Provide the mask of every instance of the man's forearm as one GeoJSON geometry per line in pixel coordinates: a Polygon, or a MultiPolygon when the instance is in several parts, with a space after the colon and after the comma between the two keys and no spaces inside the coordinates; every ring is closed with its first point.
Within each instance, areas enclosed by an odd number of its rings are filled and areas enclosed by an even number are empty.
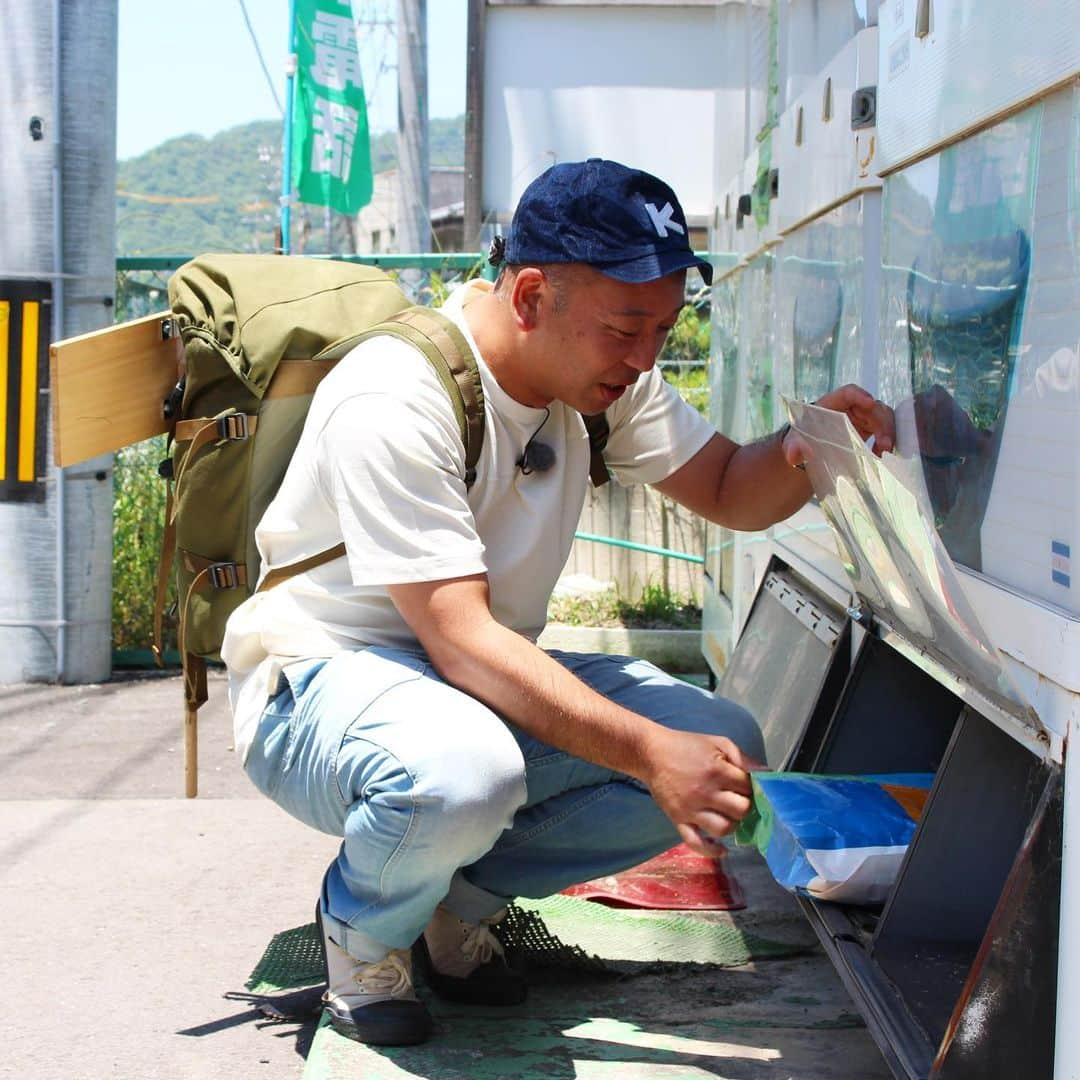
{"type": "Polygon", "coordinates": [[[583,683],[530,641],[492,620],[463,637],[456,637],[436,648],[431,660],[446,680],[480,700],[533,737],[566,752],[646,781],[649,770],[651,736],[663,730],[651,720],[618,706],[583,683]]]}
{"type": "Polygon", "coordinates": [[[665,495],[709,520],[733,529],[751,531],[763,529],[789,516],[805,503],[811,493],[811,487],[804,471],[791,466],[783,454],[780,434],[774,433],[756,442],[740,446],[718,434],[684,466],[655,486],[665,495]]]}
{"type": "Polygon", "coordinates": [[[725,518],[737,518],[728,527],[749,531],[764,529],[790,516],[804,505],[813,491],[804,470],[792,467],[785,459],[782,448],[782,433],[773,433],[759,440],[739,447],[729,461],[717,499],[718,504],[726,509],[725,518]]]}
{"type": "Polygon", "coordinates": [[[748,762],[735,744],[723,736],[680,732],[623,708],[592,690],[531,642],[496,622],[489,611],[487,577],[477,575],[453,580],[387,586],[392,599],[424,647],[437,670],[448,682],[484,703],[535,738],[568,753],[640,779],[676,827],[683,840],[703,851],[701,834],[717,836],[727,833],[749,808],[748,762]]]}

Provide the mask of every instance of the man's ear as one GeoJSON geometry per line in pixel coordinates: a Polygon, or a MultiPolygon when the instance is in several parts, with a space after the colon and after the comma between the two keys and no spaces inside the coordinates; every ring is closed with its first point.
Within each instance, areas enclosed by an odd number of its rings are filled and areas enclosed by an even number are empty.
{"type": "Polygon", "coordinates": [[[511,306],[518,329],[525,331],[535,330],[539,322],[541,310],[551,291],[551,287],[542,271],[537,267],[526,266],[519,269],[516,274],[511,291],[511,306]]]}

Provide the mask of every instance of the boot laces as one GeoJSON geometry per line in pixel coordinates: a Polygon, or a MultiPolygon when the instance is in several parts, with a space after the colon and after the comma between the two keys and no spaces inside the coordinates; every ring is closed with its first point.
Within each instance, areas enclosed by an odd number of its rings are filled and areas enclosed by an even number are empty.
{"type": "Polygon", "coordinates": [[[495,955],[504,956],[504,949],[502,944],[489,928],[499,921],[505,913],[505,909],[475,924],[463,924],[463,938],[461,950],[467,961],[479,965],[487,963],[495,955]]]}
{"type": "Polygon", "coordinates": [[[330,990],[336,996],[355,994],[357,987],[362,995],[395,998],[406,995],[412,990],[412,979],[405,952],[401,950],[391,950],[382,960],[366,963],[357,963],[345,981],[330,990]]]}

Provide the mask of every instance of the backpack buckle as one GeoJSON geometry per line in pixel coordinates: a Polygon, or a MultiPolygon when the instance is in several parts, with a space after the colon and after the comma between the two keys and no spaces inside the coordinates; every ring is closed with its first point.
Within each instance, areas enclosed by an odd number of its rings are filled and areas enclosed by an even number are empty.
{"type": "Polygon", "coordinates": [[[216,589],[224,589],[235,588],[241,584],[238,564],[234,562],[217,562],[207,567],[208,576],[211,586],[216,589]]]}
{"type": "Polygon", "coordinates": [[[248,438],[250,433],[247,415],[242,413],[232,413],[218,418],[216,422],[219,438],[227,440],[243,440],[248,438]]]}

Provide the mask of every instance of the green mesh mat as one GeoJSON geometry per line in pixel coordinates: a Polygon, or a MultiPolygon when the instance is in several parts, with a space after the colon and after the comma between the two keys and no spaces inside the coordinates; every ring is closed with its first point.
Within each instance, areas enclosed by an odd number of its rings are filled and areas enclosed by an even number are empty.
{"type": "Polygon", "coordinates": [[[584,955],[604,969],[620,972],[626,969],[621,962],[668,962],[734,966],[757,960],[794,955],[806,951],[807,945],[776,942],[744,931],[729,922],[709,921],[670,911],[658,912],[609,907],[585,900],[559,895],[539,900],[518,899],[499,928],[508,948],[524,954],[530,962],[543,966],[563,966],[584,955]]]}
{"type": "Polygon", "coordinates": [[[313,985],[323,982],[322,948],[314,922],[307,925],[276,933],[271,940],[245,985],[246,989],[256,994],[263,994],[313,985]]]}
{"type": "MultiPolygon", "coordinates": [[[[807,945],[773,941],[741,930],[731,924],[707,921],[672,912],[644,912],[606,907],[596,903],[559,895],[539,900],[522,899],[511,906],[496,931],[510,953],[525,959],[531,967],[626,975],[643,963],[691,963],[730,967],[756,960],[793,956],[806,951],[807,945]]],[[[313,985],[322,981],[321,947],[313,924],[275,934],[246,984],[248,991],[262,994],[313,985]]]]}

